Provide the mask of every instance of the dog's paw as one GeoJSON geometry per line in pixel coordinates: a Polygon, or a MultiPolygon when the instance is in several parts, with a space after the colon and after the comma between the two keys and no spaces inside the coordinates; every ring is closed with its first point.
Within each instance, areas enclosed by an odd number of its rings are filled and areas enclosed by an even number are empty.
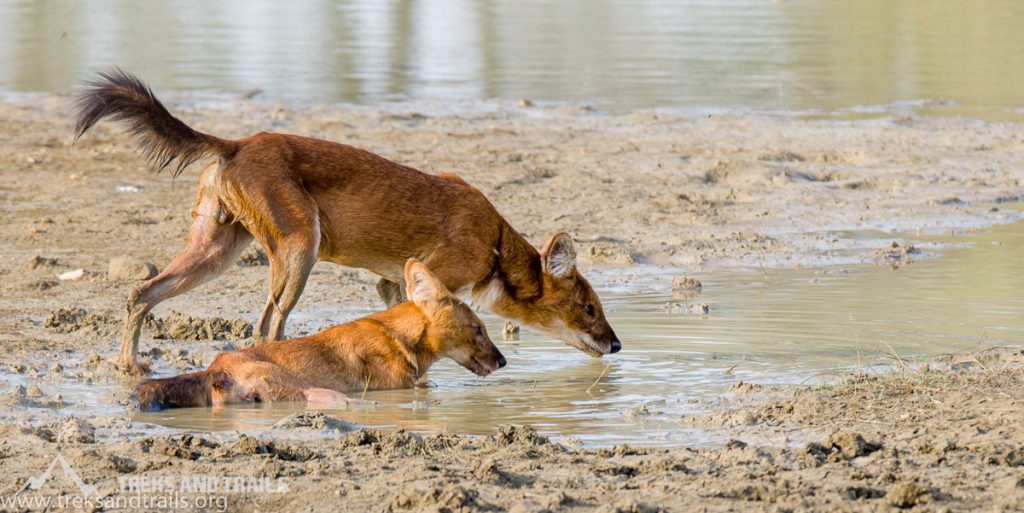
{"type": "Polygon", "coordinates": [[[118,372],[131,376],[148,376],[150,372],[150,367],[148,363],[137,359],[126,360],[119,357],[116,357],[110,360],[110,362],[118,372]]]}
{"type": "Polygon", "coordinates": [[[308,403],[312,405],[321,406],[339,405],[343,404],[372,403],[372,401],[368,401],[356,399],[338,391],[330,389],[320,388],[309,388],[302,391],[308,403]]]}

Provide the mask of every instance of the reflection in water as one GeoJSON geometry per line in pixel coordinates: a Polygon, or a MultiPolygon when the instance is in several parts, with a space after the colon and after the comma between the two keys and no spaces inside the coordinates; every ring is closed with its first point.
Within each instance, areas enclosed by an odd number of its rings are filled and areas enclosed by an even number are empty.
{"type": "Polygon", "coordinates": [[[136,72],[162,89],[263,89],[274,98],[371,103],[389,99],[448,98],[493,98],[596,102],[607,108],[659,107],[693,109],[716,107],[765,110],[852,109],[870,114],[879,104],[891,111],[941,112],[1001,118],[1024,117],[1024,71],[1018,49],[1024,47],[1024,1],[1002,0],[921,3],[915,0],[806,1],[736,0],[517,1],[509,0],[370,0],[301,2],[193,0],[158,2],[0,0],[0,90],[67,91],[96,68],[119,65],[136,72]],[[952,99],[955,105],[919,100],[952,99]]]}
{"type": "MultiPolygon", "coordinates": [[[[974,347],[980,338],[995,344],[1024,343],[1024,277],[1020,273],[1019,256],[1024,249],[1024,223],[996,227],[991,233],[964,238],[932,237],[933,242],[969,242],[936,260],[920,261],[895,270],[883,266],[859,265],[824,271],[784,270],[761,273],[719,272],[701,277],[705,289],[698,297],[674,300],[708,302],[711,313],[705,317],[673,313],[664,304],[674,299],[660,294],[606,294],[606,310],[624,344],[623,352],[599,361],[528,330],[519,342],[498,342],[510,365],[487,379],[479,379],[447,360],[431,370],[432,388],[369,393],[366,397],[380,402],[376,408],[331,412],[339,417],[368,426],[401,426],[414,430],[488,434],[499,424],[531,424],[546,433],[578,437],[593,444],[697,442],[702,434],[680,428],[679,415],[693,411],[692,400],[713,397],[741,379],[761,383],[793,383],[818,378],[839,368],[870,364],[889,365],[889,345],[905,359],[974,347]],[[646,404],[652,415],[646,416],[637,410],[646,404]]],[[[295,404],[231,406],[215,413],[207,409],[174,410],[137,416],[136,420],[198,430],[249,429],[266,426],[305,405],[295,404]]],[[[487,318],[490,333],[500,333],[500,319],[487,318]]]]}

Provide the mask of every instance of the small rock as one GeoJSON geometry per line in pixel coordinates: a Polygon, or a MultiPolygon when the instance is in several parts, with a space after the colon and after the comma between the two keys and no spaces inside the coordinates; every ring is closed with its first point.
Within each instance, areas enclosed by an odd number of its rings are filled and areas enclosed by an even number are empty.
{"type": "Polygon", "coordinates": [[[71,281],[81,279],[84,275],[84,269],[78,269],[70,271],[60,274],[57,276],[59,280],[67,281],[71,281]]]}
{"type": "Polygon", "coordinates": [[[928,493],[929,492],[919,485],[913,482],[901,482],[891,486],[885,496],[886,501],[891,505],[900,508],[909,508],[919,503],[926,501],[928,493]]]}
{"type": "Polygon", "coordinates": [[[709,305],[705,303],[695,303],[687,305],[687,313],[695,315],[707,315],[710,309],[709,305]]]}
{"type": "Polygon", "coordinates": [[[517,101],[517,106],[521,108],[532,107],[534,106],[534,102],[529,99],[525,98],[522,98],[517,101]]]}
{"type": "Polygon", "coordinates": [[[273,429],[288,430],[302,429],[311,430],[336,430],[342,432],[350,432],[357,428],[355,425],[343,420],[329,416],[321,412],[297,412],[286,417],[275,423],[272,427],[273,429]]]}
{"type": "Polygon", "coordinates": [[[757,384],[747,383],[741,380],[730,387],[729,391],[741,395],[746,395],[754,393],[760,391],[763,387],[757,384]]]}
{"type": "Polygon", "coordinates": [[[27,260],[22,266],[21,269],[26,270],[34,270],[41,267],[54,267],[58,265],[58,260],[54,258],[43,257],[39,255],[34,255],[27,260]]]}
{"type": "Polygon", "coordinates": [[[847,430],[838,430],[827,436],[822,442],[822,446],[827,449],[835,449],[842,458],[851,459],[869,454],[881,448],[880,445],[867,442],[860,434],[847,430]]]}
{"type": "Polygon", "coordinates": [[[234,448],[239,454],[258,454],[266,451],[265,445],[256,438],[245,434],[239,436],[234,448]]]}
{"type": "Polygon", "coordinates": [[[678,291],[702,291],[702,283],[698,280],[684,276],[678,276],[673,278],[672,283],[673,290],[678,291]]]}
{"type": "Polygon", "coordinates": [[[742,449],[747,448],[748,444],[742,441],[735,439],[731,439],[725,443],[725,449],[742,449]]]}
{"type": "Polygon", "coordinates": [[[114,280],[144,280],[149,279],[157,275],[158,271],[156,266],[150,262],[145,261],[127,256],[120,256],[111,260],[108,266],[108,278],[114,280]]]}
{"type": "Polygon", "coordinates": [[[702,315],[707,315],[711,309],[707,303],[685,303],[669,302],[664,305],[667,311],[673,314],[702,315]]]}
{"type": "Polygon", "coordinates": [[[504,340],[510,341],[514,341],[519,340],[520,326],[516,324],[511,321],[505,321],[503,329],[503,336],[504,340]]]}
{"type": "Polygon", "coordinates": [[[24,395],[31,398],[39,398],[43,396],[43,393],[39,387],[35,385],[30,385],[27,389],[24,395]]]}
{"type": "Polygon", "coordinates": [[[83,419],[72,417],[64,421],[60,429],[58,437],[58,442],[69,443],[95,443],[95,427],[83,419]]]}

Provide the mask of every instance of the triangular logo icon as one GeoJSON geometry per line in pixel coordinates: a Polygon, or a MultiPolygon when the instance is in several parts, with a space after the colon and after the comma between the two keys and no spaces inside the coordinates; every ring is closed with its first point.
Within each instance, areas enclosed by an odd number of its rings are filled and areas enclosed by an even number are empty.
{"type": "Polygon", "coordinates": [[[78,488],[84,497],[89,497],[95,495],[99,495],[96,487],[85,483],[78,475],[76,471],[72,468],[62,455],[58,452],[57,456],[53,459],[43,474],[37,477],[29,477],[26,483],[15,494],[15,496],[21,493],[27,489],[38,490],[51,478],[58,463],[67,477],[71,479],[78,488]]]}

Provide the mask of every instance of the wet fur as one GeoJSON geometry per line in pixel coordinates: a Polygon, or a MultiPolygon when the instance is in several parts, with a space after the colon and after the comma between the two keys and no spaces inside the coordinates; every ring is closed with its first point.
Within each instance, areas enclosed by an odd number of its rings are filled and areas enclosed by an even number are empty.
{"type": "Polygon", "coordinates": [[[440,358],[448,357],[480,375],[486,375],[505,365],[505,359],[488,337],[482,323],[470,308],[453,295],[421,264],[411,260],[406,267],[405,277],[409,284],[408,295],[412,300],[375,314],[304,337],[273,342],[238,351],[219,354],[206,371],[147,381],[136,387],[136,397],[140,409],[146,411],[177,407],[217,405],[234,402],[259,401],[266,402],[307,400],[311,390],[349,391],[408,388],[425,378],[430,367],[440,358]]]}
{"type": "Polygon", "coordinates": [[[146,155],[160,167],[178,161],[176,172],[205,155],[218,158],[203,171],[193,213],[194,223],[185,249],[160,275],[136,288],[129,297],[119,363],[131,372],[147,372],[136,360],[138,340],[144,316],[157,304],[206,282],[226,270],[254,237],[266,250],[271,268],[268,299],[255,331],[261,340],[283,339],[286,319],[300,297],[313,264],[319,259],[369,270],[383,277],[377,289],[390,307],[402,300],[402,268],[407,258],[420,258],[450,290],[470,289],[473,296],[487,295],[486,309],[553,334],[594,355],[617,351],[619,345],[592,289],[576,272],[571,237],[557,233],[540,253],[511,227],[481,192],[454,175],[430,175],[351,146],[301,136],[265,133],[231,142],[197,132],[171,115],[140,80],[120,70],[103,74],[78,96],[77,137],[105,116],[125,122],[146,155]],[[595,314],[584,317],[580,315],[587,304],[595,314]]]}
{"type": "Polygon", "coordinates": [[[230,379],[227,373],[206,371],[147,381],[136,388],[135,397],[143,411],[159,410],[169,408],[192,407],[204,407],[212,405],[214,388],[221,389],[231,388],[230,379]]]}

